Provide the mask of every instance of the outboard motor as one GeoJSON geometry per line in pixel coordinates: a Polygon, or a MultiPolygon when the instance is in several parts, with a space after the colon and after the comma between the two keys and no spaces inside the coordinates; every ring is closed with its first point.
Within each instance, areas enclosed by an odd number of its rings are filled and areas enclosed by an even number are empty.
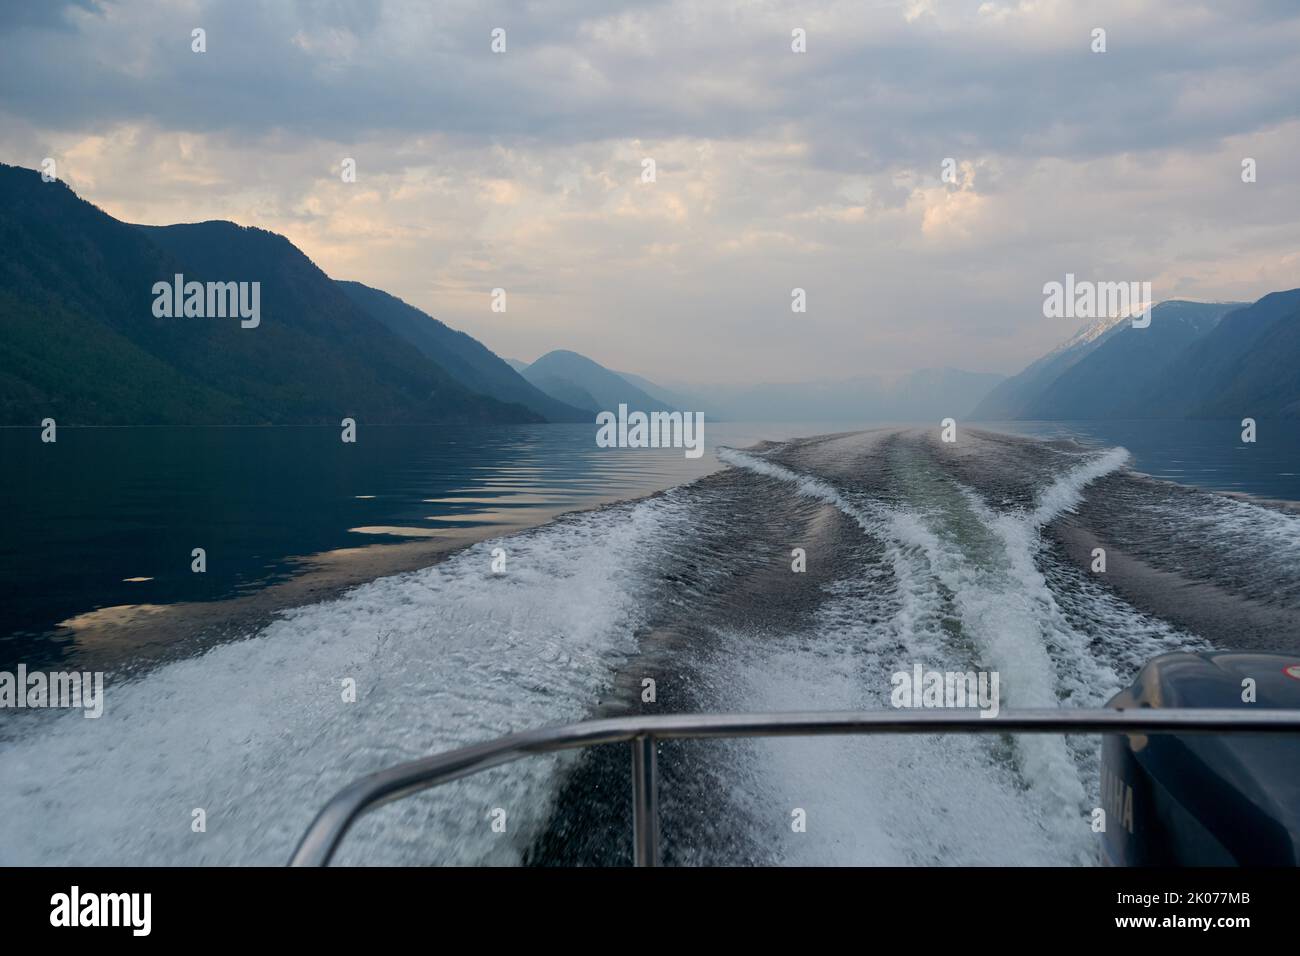
{"type": "MultiPolygon", "coordinates": [[[[1300,865],[1300,739],[1291,734],[1159,734],[1104,735],[1101,768],[1102,805],[1106,812],[1104,862],[1117,866],[1300,865]]],[[[1266,653],[1173,653],[1149,660],[1130,687],[1113,698],[1108,706],[1123,708],[1300,708],[1300,658],[1266,653]],[[1245,701],[1247,677],[1254,682],[1254,703],[1245,701]]]]}

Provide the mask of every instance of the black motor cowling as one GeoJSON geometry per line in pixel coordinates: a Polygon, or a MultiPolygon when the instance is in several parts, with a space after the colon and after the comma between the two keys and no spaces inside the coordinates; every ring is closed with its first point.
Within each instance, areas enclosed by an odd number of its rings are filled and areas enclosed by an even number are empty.
{"type": "MultiPolygon", "coordinates": [[[[1103,736],[1101,786],[1106,825],[1103,844],[1106,863],[1119,866],[1300,865],[1300,738],[1289,734],[1231,734],[1227,735],[1131,734],[1103,736]]],[[[1170,653],[1147,662],[1131,686],[1111,700],[1109,706],[1123,708],[1300,708],[1300,658],[1267,653],[1170,653]],[[1253,681],[1253,703],[1249,698],[1247,678],[1253,681]]]]}

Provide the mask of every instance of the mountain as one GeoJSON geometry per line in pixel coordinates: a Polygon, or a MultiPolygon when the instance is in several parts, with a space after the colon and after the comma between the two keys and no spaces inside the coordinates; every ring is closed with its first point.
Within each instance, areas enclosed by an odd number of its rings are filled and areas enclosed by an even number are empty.
{"type": "Polygon", "coordinates": [[[588,410],[589,417],[595,415],[596,411],[601,409],[602,403],[585,390],[568,379],[552,375],[536,374],[528,378],[536,386],[557,401],[588,410]]]}
{"type": "Polygon", "coordinates": [[[344,415],[371,422],[517,422],[541,419],[526,407],[475,394],[352,302],[343,291],[283,236],[222,221],[149,228],[120,222],[77,196],[62,182],[45,183],[35,171],[0,164],[0,315],[6,348],[0,352],[0,424],[35,424],[48,415],[63,424],[337,424],[344,415]],[[260,282],[260,325],[244,329],[237,318],[155,317],[153,286],[180,273],[187,282],[260,282]]]}
{"type": "Polygon", "coordinates": [[[1103,318],[1083,327],[1064,343],[1031,364],[1019,373],[995,386],[972,411],[971,418],[985,421],[1014,420],[1028,417],[1025,413],[1060,375],[1100,346],[1111,335],[1118,331],[1127,318],[1103,318]]]}
{"type": "Polygon", "coordinates": [[[1145,417],[1260,418],[1300,416],[1300,289],[1268,294],[1256,302],[1227,314],[1213,330],[1182,353],[1147,390],[1137,411],[1148,411],[1145,417]]]}
{"type": "Polygon", "coordinates": [[[1021,411],[1019,417],[1040,420],[1071,420],[1156,417],[1144,396],[1165,371],[1193,343],[1210,333],[1226,314],[1241,306],[1237,303],[1197,303],[1171,299],[1153,306],[1149,327],[1135,328],[1128,319],[1120,322],[1095,340],[1095,346],[1044,386],[1021,411]]]}
{"type": "Polygon", "coordinates": [[[945,368],[941,369],[921,369],[907,374],[887,388],[885,399],[887,415],[881,416],[895,420],[934,421],[948,416],[962,418],[995,387],[1005,379],[1001,374],[945,368]]]}
{"type": "Polygon", "coordinates": [[[530,363],[511,358],[505,358],[504,361],[513,369],[517,372],[522,373],[530,363]]]}
{"type": "Polygon", "coordinates": [[[617,410],[619,404],[625,404],[632,410],[647,412],[673,410],[667,403],[657,400],[619,375],[578,353],[566,350],[555,350],[544,355],[523,370],[521,374],[531,383],[557,400],[570,404],[576,404],[592,412],[617,410]]]}
{"type": "Polygon", "coordinates": [[[581,409],[557,400],[539,389],[520,375],[518,371],[468,334],[453,329],[424,312],[387,293],[356,282],[339,280],[338,284],[354,303],[397,335],[409,342],[452,375],[460,384],[473,391],[502,401],[521,405],[550,421],[589,422],[592,415],[581,409]]]}
{"type": "Polygon", "coordinates": [[[895,376],[865,376],[841,381],[728,385],[701,384],[666,387],[637,374],[610,370],[577,353],[562,350],[551,352],[520,370],[524,377],[555,398],[596,410],[615,410],[620,402],[637,411],[676,410],[699,411],[714,420],[792,422],[835,421],[926,421],[962,416],[1004,379],[1000,375],[949,369],[926,369],[895,376]]]}
{"type": "Polygon", "coordinates": [[[670,389],[633,373],[619,371],[615,373],[634,386],[640,389],[652,398],[678,410],[702,411],[711,418],[714,414],[707,406],[707,402],[684,390],[670,389]]]}
{"type": "Polygon", "coordinates": [[[925,369],[894,376],[870,375],[835,381],[726,386],[696,389],[707,397],[710,409],[723,420],[801,422],[827,421],[850,422],[881,422],[938,421],[945,417],[962,417],[1003,379],[1000,375],[951,369],[925,369]]]}
{"type": "Polygon", "coordinates": [[[0,322],[5,347],[0,350],[0,425],[32,425],[49,415],[61,423],[122,424],[137,422],[250,420],[250,412],[236,397],[206,382],[195,382],[171,363],[165,342],[151,342],[151,284],[178,266],[140,232],[80,200],[61,182],[44,183],[34,171],[0,164],[0,322]]]}
{"type": "Polygon", "coordinates": [[[1254,303],[1200,303],[1172,300],[1153,307],[1150,327],[1136,330],[1128,320],[1117,320],[1044,356],[997,389],[976,409],[975,418],[1043,420],[1300,417],[1300,289],[1268,294],[1254,303]]]}

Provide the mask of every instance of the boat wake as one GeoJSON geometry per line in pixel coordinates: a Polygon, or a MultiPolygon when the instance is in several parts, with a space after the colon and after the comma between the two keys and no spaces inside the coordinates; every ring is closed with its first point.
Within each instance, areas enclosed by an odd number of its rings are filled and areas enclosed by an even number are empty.
{"type": "MultiPolygon", "coordinates": [[[[881,429],[720,453],[730,468],[659,496],[562,518],[538,529],[471,547],[424,571],[388,577],[285,615],[255,636],[108,685],[104,718],[36,712],[10,724],[0,745],[0,862],[7,864],[281,864],[323,801],[355,777],[400,761],[530,727],[619,713],[887,708],[896,671],[997,671],[1003,708],[1099,706],[1128,682],[1143,661],[1162,652],[1225,645],[1224,618],[1297,612],[1293,557],[1300,549],[1296,516],[1130,475],[1124,449],[1097,451],[970,431],[954,446],[923,430],[881,429]],[[1214,591],[1219,617],[1173,620],[1149,594],[1149,577],[1176,573],[1214,591]],[[1090,543],[1113,549],[1122,571],[1092,572],[1090,543]],[[1212,542],[1225,541],[1213,570],[1186,568],[1212,542]],[[1291,582],[1262,594],[1260,580],[1291,582]]],[[[1098,854],[1089,814],[1099,802],[1095,738],[945,736],[666,742],[660,751],[664,862],[684,864],[1092,864],[1098,854]]],[[[525,760],[380,809],[356,826],[337,859],[352,863],[612,864],[631,861],[626,748],[604,747],[580,754],[525,760]]]]}

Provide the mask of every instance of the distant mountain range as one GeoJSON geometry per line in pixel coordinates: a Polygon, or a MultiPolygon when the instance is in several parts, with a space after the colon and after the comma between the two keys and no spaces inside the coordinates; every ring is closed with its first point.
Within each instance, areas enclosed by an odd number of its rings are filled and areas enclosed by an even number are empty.
{"type": "Polygon", "coordinates": [[[596,412],[627,404],[638,411],[666,410],[668,405],[583,355],[555,350],[532,364],[504,361],[478,341],[389,294],[357,282],[332,280],[281,235],[220,221],[164,226],[138,226],[119,221],[77,196],[62,182],[45,183],[35,171],[0,164],[0,321],[5,347],[0,353],[0,425],[32,425],[49,416],[64,424],[200,425],[337,424],[344,416],[371,422],[593,422],[596,412]],[[184,290],[190,284],[258,283],[260,311],[255,327],[243,328],[237,316],[155,315],[156,283],[171,285],[178,274],[184,290]]]}
{"type": "Polygon", "coordinates": [[[1150,328],[1134,329],[1126,320],[1095,323],[1012,378],[945,368],[808,383],[664,387],[636,374],[615,372],[574,351],[555,350],[530,363],[502,359],[476,340],[380,289],[329,278],[283,236],[222,221],[142,227],[121,222],[34,171],[0,164],[0,425],[32,425],[49,416],[64,424],[337,424],[343,416],[369,422],[450,422],[473,423],[592,422],[596,412],[618,409],[702,411],[711,419],[763,421],[937,421],[946,416],[996,420],[1300,415],[1300,290],[1275,293],[1249,306],[1168,301],[1153,308],[1150,328]],[[242,328],[239,317],[184,317],[180,308],[159,314],[157,286],[170,287],[175,277],[206,285],[209,308],[215,283],[259,283],[259,320],[242,328]]]}
{"type": "MultiPolygon", "coordinates": [[[[603,410],[616,410],[620,404],[626,404],[632,410],[647,412],[671,410],[671,403],[653,397],[645,390],[633,384],[623,375],[614,372],[578,353],[566,350],[554,350],[519,370],[520,374],[539,389],[557,399],[588,410],[592,413],[603,410]]],[[[700,410],[683,406],[681,410],[700,410]]],[[[653,384],[646,382],[653,389],[653,384]]]]}
{"type": "Polygon", "coordinates": [[[709,385],[666,387],[633,373],[614,372],[572,351],[556,350],[531,363],[511,362],[525,378],[556,399],[596,410],[615,409],[621,403],[640,411],[678,410],[701,411],[713,420],[803,422],[927,421],[964,415],[1004,378],[999,375],[947,369],[922,370],[895,377],[866,376],[840,381],[744,385],[709,385]]]}
{"type": "Polygon", "coordinates": [[[592,421],[593,411],[585,407],[565,404],[535,386],[508,363],[468,334],[453,329],[424,312],[383,291],[353,281],[338,281],[339,285],[356,304],[399,336],[415,345],[427,358],[443,367],[461,384],[479,393],[524,406],[549,421],[562,422],[592,421]]]}
{"type": "Polygon", "coordinates": [[[1134,328],[1128,319],[1100,321],[992,390],[971,415],[976,420],[1060,420],[1275,417],[1300,416],[1300,289],[1269,294],[1255,303],[1200,303],[1172,300],[1154,306],[1148,328],[1134,328]]]}
{"type": "Polygon", "coordinates": [[[1141,400],[1128,410],[1133,418],[1146,411],[1151,417],[1234,418],[1245,416],[1263,418],[1300,416],[1300,289],[1269,294],[1253,304],[1225,315],[1223,320],[1180,352],[1141,395],[1141,400]]]}
{"type": "Polygon", "coordinates": [[[962,417],[1003,379],[1002,375],[947,369],[922,369],[901,375],[865,375],[848,379],[798,383],[775,383],[709,388],[707,409],[722,419],[739,421],[826,422],[903,422],[938,421],[945,417],[962,417]]]}
{"type": "Polygon", "coordinates": [[[222,221],[160,227],[133,226],[114,219],[58,182],[44,183],[35,171],[0,165],[0,319],[5,344],[0,351],[0,424],[35,424],[48,415],[62,424],[337,424],[344,416],[372,422],[536,422],[545,416],[512,399],[477,393],[370,314],[283,236],[222,221]],[[259,282],[261,317],[257,328],[242,328],[238,319],[155,317],[154,283],[170,283],[178,273],[188,282],[259,282]]]}

